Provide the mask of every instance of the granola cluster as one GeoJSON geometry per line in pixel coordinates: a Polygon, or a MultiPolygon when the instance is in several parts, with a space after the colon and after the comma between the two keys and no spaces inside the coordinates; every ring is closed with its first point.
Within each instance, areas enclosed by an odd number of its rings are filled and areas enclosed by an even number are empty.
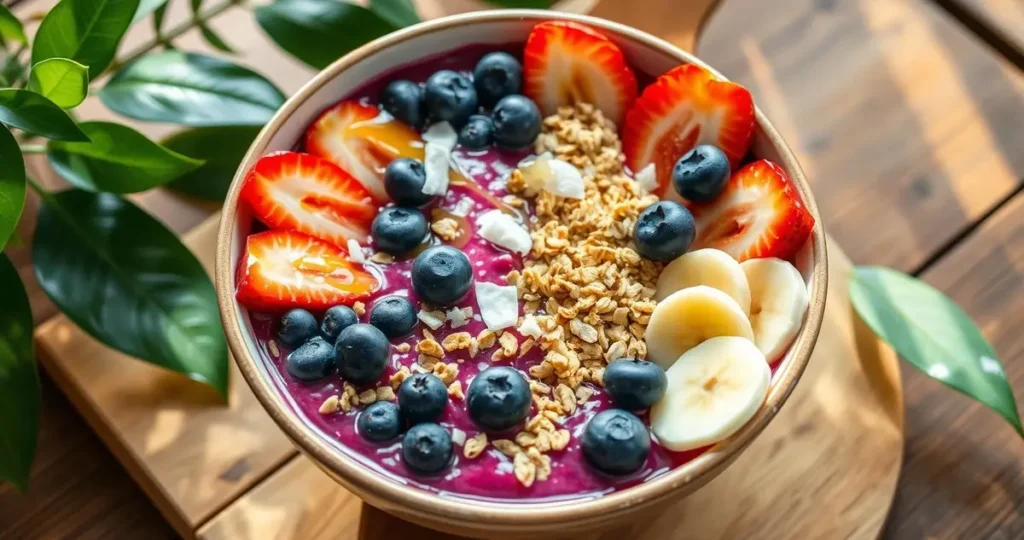
{"type": "Polygon", "coordinates": [[[536,144],[537,154],[547,152],[576,166],[584,176],[585,194],[582,199],[566,199],[543,191],[531,193],[520,170],[513,171],[509,181],[509,190],[533,200],[538,221],[531,234],[534,246],[522,272],[511,272],[508,283],[516,285],[526,313],[533,316],[542,333],[535,340],[545,354],[543,361],[529,370],[531,377],[550,385],[562,385],[575,392],[584,381],[602,385],[603,368],[610,361],[625,356],[641,358],[646,357],[645,330],[655,306],[655,284],[663,265],[641,257],[632,247],[631,233],[638,215],[658,198],[645,192],[622,171],[624,158],[614,124],[590,104],[559,108],[558,114],[546,118],[536,144]]]}

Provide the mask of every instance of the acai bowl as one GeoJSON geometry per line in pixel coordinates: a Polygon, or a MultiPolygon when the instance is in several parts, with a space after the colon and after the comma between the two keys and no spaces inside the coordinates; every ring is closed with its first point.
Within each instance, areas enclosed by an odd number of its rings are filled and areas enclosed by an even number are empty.
{"type": "Polygon", "coordinates": [[[506,10],[455,16],[417,25],[370,43],[332,64],[292,97],[257,138],[237,173],[225,205],[218,247],[217,285],[228,340],[246,381],[280,427],[320,468],[370,504],[432,528],[470,535],[518,535],[600,527],[690,494],[722,471],[777,413],[808,362],[823,315],[827,268],[820,219],[799,164],[745,91],[690,55],[640,31],[599,19],[544,11],[506,10]]]}

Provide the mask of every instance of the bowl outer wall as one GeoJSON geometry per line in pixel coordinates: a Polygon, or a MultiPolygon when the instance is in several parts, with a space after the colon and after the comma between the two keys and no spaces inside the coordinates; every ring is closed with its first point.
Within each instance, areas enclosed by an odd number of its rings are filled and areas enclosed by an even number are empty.
{"type": "Polygon", "coordinates": [[[797,265],[809,286],[810,307],[803,327],[775,374],[765,403],[741,430],[693,460],[645,483],[593,499],[552,502],[509,503],[446,497],[392,481],[358,463],[310,425],[274,385],[252,337],[247,312],[234,298],[235,270],[252,223],[251,214],[237,204],[244,173],[266,152],[291,149],[320,111],[374,77],[425,56],[457,49],[466,44],[522,42],[535,22],[556,19],[581,22],[598,28],[618,43],[635,69],[658,74],[680,63],[695,63],[725,78],[697,58],[653,36],[616,23],[580,15],[538,10],[492,10],[445,17],[415,25],[375,40],[342,57],[315,76],[284,104],[255,140],[236,173],[225,202],[219,231],[215,277],[222,318],[231,351],[246,381],[269,414],[295,444],[321,468],[349,490],[378,507],[437,529],[493,533],[565,530],[617,521],[658,503],[682,498],[717,476],[767,425],[792,391],[811,355],[823,319],[827,281],[825,238],[817,208],[803,172],[790,149],[758,108],[753,154],[778,162],[789,174],[816,222],[811,238],[797,258],[797,265]]]}

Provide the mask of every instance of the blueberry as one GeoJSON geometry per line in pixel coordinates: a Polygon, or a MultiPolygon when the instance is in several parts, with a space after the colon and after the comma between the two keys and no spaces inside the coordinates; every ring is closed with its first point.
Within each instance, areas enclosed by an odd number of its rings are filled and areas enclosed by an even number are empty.
{"type": "Polygon", "coordinates": [[[587,423],[582,437],[581,446],[586,461],[594,468],[603,473],[613,475],[626,475],[637,471],[645,464],[650,450],[650,437],[646,427],[640,419],[631,413],[620,409],[607,409],[597,414],[587,423]]]}
{"type": "Polygon", "coordinates": [[[541,130],[541,117],[539,109],[533,101],[521,95],[513,94],[503,98],[498,102],[493,111],[494,137],[496,144],[501,147],[511,149],[520,149],[532,145],[541,130]]]}
{"type": "Polygon", "coordinates": [[[395,80],[388,84],[380,96],[380,103],[382,108],[401,122],[418,129],[422,127],[425,119],[423,101],[423,92],[419,85],[407,80],[395,80]]]}
{"type": "Polygon", "coordinates": [[[724,189],[730,177],[731,171],[729,159],[723,151],[713,145],[699,145],[682,156],[676,163],[672,172],[672,178],[675,189],[679,194],[688,200],[698,202],[710,202],[724,189]]]}
{"type": "Polygon", "coordinates": [[[615,360],[608,364],[604,372],[603,382],[606,391],[613,402],[619,407],[632,411],[648,409],[664,395],[667,385],[667,379],[665,371],[655,363],[636,359],[623,358],[615,360]]]}
{"type": "Polygon", "coordinates": [[[434,122],[447,121],[457,128],[462,126],[478,109],[478,103],[476,91],[468,78],[451,70],[441,70],[430,76],[425,85],[425,100],[428,112],[434,122]]]}
{"type": "Polygon", "coordinates": [[[424,423],[411,427],[402,439],[402,457],[406,465],[415,472],[428,474],[439,472],[448,466],[452,459],[452,443],[450,434],[441,426],[435,423],[424,423]]]}
{"type": "Polygon", "coordinates": [[[401,207],[388,207],[381,210],[372,222],[371,233],[373,239],[379,249],[393,255],[401,255],[413,249],[423,242],[429,230],[429,224],[423,213],[419,210],[401,207]]]}
{"type": "Polygon", "coordinates": [[[334,343],[342,330],[354,324],[358,323],[358,317],[354,311],[347,306],[339,305],[330,308],[326,311],[320,327],[320,331],[323,337],[331,343],[334,343]]]}
{"type": "Polygon", "coordinates": [[[429,304],[442,307],[451,307],[466,296],[473,284],[473,272],[468,258],[462,251],[450,246],[437,246],[426,249],[416,257],[411,273],[413,288],[420,297],[429,304]]]}
{"type": "Polygon", "coordinates": [[[488,431],[501,431],[511,428],[525,419],[529,413],[532,404],[530,387],[525,377],[515,369],[506,365],[486,368],[474,378],[469,387],[466,397],[467,409],[474,422],[488,431]]]}
{"type": "Polygon", "coordinates": [[[494,127],[490,117],[483,115],[472,115],[459,132],[458,141],[460,145],[469,150],[481,150],[487,148],[492,144],[494,127]]]}
{"type": "Polygon", "coordinates": [[[476,66],[473,72],[473,81],[481,105],[485,107],[492,107],[503,97],[521,92],[522,82],[522,66],[516,58],[506,52],[492,52],[483,56],[476,66]]]}
{"type": "Polygon", "coordinates": [[[315,381],[323,378],[331,374],[335,368],[334,357],[334,347],[321,337],[317,336],[304,343],[288,355],[286,362],[286,369],[291,376],[302,381],[315,381]]]}
{"type": "Polygon", "coordinates": [[[680,204],[672,201],[660,201],[648,207],[639,215],[633,229],[634,241],[639,253],[649,259],[656,261],[667,261],[672,260],[685,253],[695,238],[695,224],[691,212],[680,204]]]}
{"type": "Polygon", "coordinates": [[[390,352],[390,344],[386,336],[377,328],[368,324],[357,323],[342,330],[335,345],[335,362],[340,375],[354,385],[362,385],[378,380],[385,371],[390,352]]]}
{"type": "Polygon", "coordinates": [[[278,338],[285,346],[292,347],[296,347],[307,341],[317,334],[317,325],[316,318],[308,311],[301,309],[294,309],[289,311],[281,318],[278,333],[278,338]]]}
{"type": "Polygon", "coordinates": [[[436,421],[444,412],[449,400],[446,386],[437,376],[431,373],[416,373],[406,378],[399,388],[397,395],[398,403],[404,418],[411,424],[436,421]]]}
{"type": "Polygon", "coordinates": [[[416,324],[417,320],[416,309],[406,297],[391,295],[378,300],[371,306],[369,317],[369,323],[379,329],[389,338],[401,337],[410,333],[416,324]]]}
{"type": "Polygon", "coordinates": [[[431,195],[425,194],[422,190],[426,180],[425,169],[421,161],[410,158],[400,158],[394,160],[386,167],[384,175],[384,185],[387,193],[397,206],[414,207],[422,206],[432,199],[431,195]]]}
{"type": "Polygon", "coordinates": [[[388,401],[377,401],[366,408],[359,414],[356,424],[358,432],[363,438],[372,442],[385,442],[394,439],[401,433],[402,423],[400,411],[397,405],[388,401]]]}

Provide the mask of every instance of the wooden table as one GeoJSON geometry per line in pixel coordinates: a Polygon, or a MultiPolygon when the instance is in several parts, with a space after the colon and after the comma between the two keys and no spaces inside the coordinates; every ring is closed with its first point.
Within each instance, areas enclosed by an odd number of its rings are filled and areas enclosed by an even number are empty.
{"type": "MultiPolygon", "coordinates": [[[[751,88],[758,102],[799,155],[811,179],[826,227],[856,263],[884,264],[918,275],[948,293],[977,321],[1003,361],[1019,402],[1024,404],[1024,339],[1019,334],[1024,302],[1024,3],[1012,0],[727,0],[700,40],[700,55],[729,76],[751,88]]],[[[906,441],[903,472],[884,536],[895,538],[1024,538],[1024,443],[996,415],[912,369],[905,369],[906,441]]],[[[175,534],[51,382],[43,380],[43,423],[29,495],[21,496],[9,485],[0,485],[0,538],[70,537],[77,538],[166,538],[175,534]]],[[[186,231],[213,210],[156,191],[140,202],[177,230],[186,231]]],[[[29,286],[37,324],[56,313],[34,283],[27,252],[10,252],[29,286]]],[[[273,73],[285,92],[294,91],[309,72],[274,57],[256,67],[273,73]]],[[[233,8],[213,22],[229,37],[241,20],[251,26],[251,16],[233,8]]],[[[54,0],[26,0],[15,10],[22,15],[51,6],[54,0]]],[[[127,40],[141,43],[147,29],[136,29],[127,40]]],[[[195,35],[182,43],[201,48],[195,35]]]]}

